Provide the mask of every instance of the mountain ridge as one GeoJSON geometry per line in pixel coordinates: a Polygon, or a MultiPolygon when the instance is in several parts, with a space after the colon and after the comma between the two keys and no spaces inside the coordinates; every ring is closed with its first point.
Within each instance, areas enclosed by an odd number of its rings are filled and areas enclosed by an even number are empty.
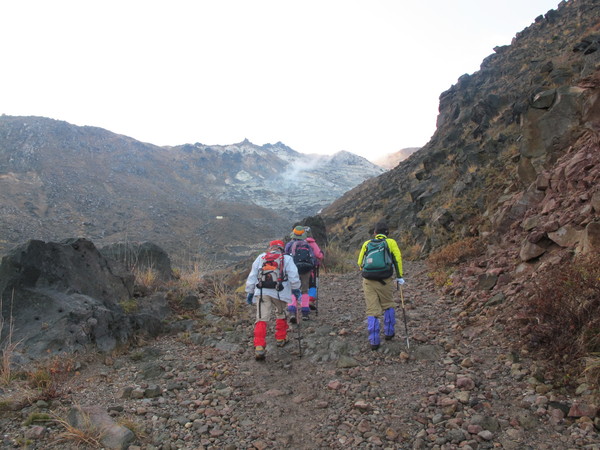
{"type": "Polygon", "coordinates": [[[5,231],[0,242],[0,251],[30,239],[59,240],[75,236],[88,238],[101,245],[122,241],[154,241],[173,255],[201,253],[217,259],[226,259],[253,252],[255,247],[285,234],[294,220],[312,214],[367,177],[382,173],[383,169],[358,156],[350,158],[344,153],[327,157],[301,154],[280,143],[257,146],[248,141],[222,146],[208,146],[201,144],[159,147],[96,127],[79,127],[63,121],[38,117],[0,116],[0,224],[5,231]],[[246,249],[227,250],[232,240],[246,249]]]}

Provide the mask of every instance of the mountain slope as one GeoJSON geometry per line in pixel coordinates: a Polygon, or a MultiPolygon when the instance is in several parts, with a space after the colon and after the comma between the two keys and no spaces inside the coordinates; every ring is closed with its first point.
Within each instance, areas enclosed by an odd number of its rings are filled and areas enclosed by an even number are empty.
{"type": "Polygon", "coordinates": [[[37,117],[19,117],[1,116],[0,121],[0,228],[4,231],[0,237],[0,251],[29,239],[58,240],[75,236],[88,238],[100,245],[121,241],[153,241],[179,256],[201,253],[206,257],[222,259],[234,257],[287,232],[293,220],[314,213],[366,178],[382,173],[382,169],[359,157],[342,152],[331,157],[299,154],[281,143],[259,147],[247,141],[229,146],[206,146],[199,144],[164,148],[145,143],[95,127],[79,127],[60,121],[37,117]]]}
{"type": "MultiPolygon", "coordinates": [[[[351,249],[367,237],[376,219],[385,218],[406,248],[419,248],[426,254],[453,241],[470,236],[495,234],[500,241],[510,219],[498,217],[508,199],[536,189],[532,183],[555,163],[582,134],[598,132],[598,89],[594,81],[600,62],[599,39],[600,3],[590,0],[572,0],[538,18],[532,25],[516,35],[511,45],[495,48],[495,53],[484,60],[478,72],[460,77],[457,83],[441,95],[437,128],[430,142],[395,168],[354,188],[324,210],[322,216],[332,237],[351,249]]],[[[511,215],[513,222],[520,217],[511,215]]]]}
{"type": "MultiPolygon", "coordinates": [[[[494,335],[498,345],[510,346],[515,355],[533,355],[545,378],[561,385],[572,377],[571,389],[589,379],[597,396],[598,378],[590,377],[598,363],[598,301],[600,290],[597,273],[600,240],[600,3],[590,0],[573,0],[563,3],[517,35],[510,46],[500,48],[483,62],[479,72],[461,77],[457,84],[441,95],[437,130],[430,142],[391,171],[362,183],[326,208],[320,217],[327,227],[329,240],[336,240],[343,247],[354,250],[371,235],[374,222],[383,218],[390,224],[391,236],[398,240],[405,258],[429,257],[430,275],[459,311],[454,328],[464,336],[494,335]]],[[[411,273],[404,274],[410,283],[411,273]]]]}
{"type": "Polygon", "coordinates": [[[412,154],[420,148],[418,147],[409,147],[396,152],[385,155],[379,158],[374,161],[376,164],[387,169],[392,169],[398,165],[398,163],[408,158],[412,154]]]}

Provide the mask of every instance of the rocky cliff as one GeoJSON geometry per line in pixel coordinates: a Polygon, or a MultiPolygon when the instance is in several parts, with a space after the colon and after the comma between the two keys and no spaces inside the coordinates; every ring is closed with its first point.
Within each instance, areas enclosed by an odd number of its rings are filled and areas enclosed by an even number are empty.
{"type": "MultiPolygon", "coordinates": [[[[520,246],[530,233],[540,234],[549,239],[570,229],[578,238],[569,239],[569,248],[582,248],[594,239],[591,235],[599,219],[598,189],[594,173],[600,127],[599,77],[600,57],[600,3],[589,0],[571,0],[537,18],[533,24],[517,34],[510,45],[496,48],[482,63],[479,71],[460,77],[456,84],[441,94],[437,129],[430,142],[393,170],[363,183],[326,208],[322,214],[331,238],[339,240],[346,248],[354,248],[369,235],[374,221],[385,217],[405,249],[418,247],[422,256],[447,244],[471,236],[486,237],[491,243],[502,244],[509,229],[517,234],[512,239],[520,246]],[[566,215],[566,201],[572,213],[566,215]]],[[[561,239],[556,245],[565,245],[565,239],[561,239]]]]}

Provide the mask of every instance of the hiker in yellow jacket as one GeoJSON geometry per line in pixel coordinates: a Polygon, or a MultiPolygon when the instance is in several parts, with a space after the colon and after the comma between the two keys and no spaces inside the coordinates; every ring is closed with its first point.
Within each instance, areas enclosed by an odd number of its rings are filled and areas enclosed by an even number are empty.
{"type": "Polygon", "coordinates": [[[401,253],[396,241],[387,237],[389,230],[386,222],[380,222],[375,225],[374,232],[374,238],[364,242],[358,257],[358,264],[362,271],[363,281],[363,289],[365,297],[368,333],[372,350],[378,350],[380,343],[380,329],[379,316],[383,315],[385,340],[391,340],[395,334],[395,304],[393,300],[393,288],[395,283],[404,284],[401,253]],[[397,275],[394,281],[394,270],[397,275]]]}

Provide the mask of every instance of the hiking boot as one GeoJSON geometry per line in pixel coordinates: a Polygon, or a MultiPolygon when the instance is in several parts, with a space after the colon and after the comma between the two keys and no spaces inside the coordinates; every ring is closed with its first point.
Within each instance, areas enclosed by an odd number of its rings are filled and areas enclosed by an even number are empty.
{"type": "Polygon", "coordinates": [[[303,315],[302,318],[303,321],[307,321],[309,320],[309,316],[307,315],[303,315]]]}
{"type": "Polygon", "coordinates": [[[279,347],[283,347],[287,344],[288,340],[287,338],[285,339],[277,339],[276,341],[276,345],[279,347]]]}
{"type": "Polygon", "coordinates": [[[297,320],[295,315],[293,316],[291,316],[290,319],[290,323],[295,324],[297,323],[297,320]]]}
{"type": "Polygon", "coordinates": [[[396,334],[393,334],[389,335],[385,335],[385,340],[389,340],[388,341],[392,339],[395,335],[396,334]]]}
{"type": "Polygon", "coordinates": [[[372,344],[371,346],[371,350],[375,351],[378,350],[378,349],[380,345],[378,344],[372,344]]]}
{"type": "Polygon", "coordinates": [[[264,360],[266,352],[265,353],[265,348],[261,346],[257,346],[256,348],[255,346],[255,359],[258,360],[264,360]]]}

